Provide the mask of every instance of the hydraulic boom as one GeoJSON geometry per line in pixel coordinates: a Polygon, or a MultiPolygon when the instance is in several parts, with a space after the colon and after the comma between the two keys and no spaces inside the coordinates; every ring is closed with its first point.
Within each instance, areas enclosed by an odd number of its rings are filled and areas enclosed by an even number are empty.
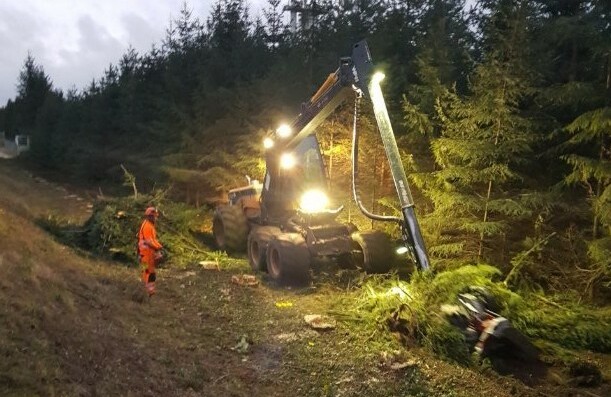
{"type": "Polygon", "coordinates": [[[356,190],[355,183],[358,167],[358,163],[356,153],[358,149],[358,135],[355,126],[353,136],[353,187],[354,197],[362,212],[371,219],[383,221],[396,221],[401,225],[404,244],[413,254],[415,260],[420,268],[426,271],[430,266],[427,253],[415,212],[415,207],[390,120],[380,85],[385,75],[379,72],[374,73],[371,56],[366,41],[361,41],[353,46],[351,57],[340,58],[339,68],[330,75],[314,96],[306,103],[302,105],[302,110],[298,117],[292,122],[291,127],[294,134],[291,139],[284,142],[284,150],[293,148],[314,131],[338,106],[351,97],[365,97],[371,99],[378,127],[402,210],[402,218],[384,216],[373,214],[366,210],[359,199],[356,190]]]}
{"type": "Polygon", "coordinates": [[[388,234],[380,230],[360,230],[353,224],[340,222],[336,218],[341,209],[329,208],[328,177],[315,130],[338,106],[351,98],[355,100],[352,152],[352,188],[355,201],[364,215],[375,220],[399,223],[401,228],[403,244],[400,251],[409,252],[419,268],[425,270],[429,268],[429,259],[416,217],[413,201],[380,86],[383,74],[374,72],[368,46],[364,40],[354,45],[351,57],[341,58],[337,70],[330,75],[310,100],[302,105],[301,111],[291,124],[282,126],[276,130],[276,137],[269,136],[264,140],[266,167],[264,182],[250,182],[248,186],[229,191],[228,202],[217,207],[213,219],[213,234],[219,249],[233,252],[246,250],[249,263],[254,271],[266,271],[272,281],[282,284],[305,284],[323,266],[331,261],[345,268],[358,268],[369,273],[387,273],[394,265],[396,244],[388,234]],[[356,183],[358,179],[358,147],[359,135],[357,129],[358,106],[362,97],[371,99],[378,127],[401,206],[402,217],[380,215],[369,212],[360,200],[356,183]]]}

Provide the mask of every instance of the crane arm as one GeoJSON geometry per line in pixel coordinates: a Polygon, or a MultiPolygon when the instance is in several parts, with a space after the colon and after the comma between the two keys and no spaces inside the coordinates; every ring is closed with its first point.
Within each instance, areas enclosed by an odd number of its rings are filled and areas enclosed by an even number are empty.
{"type": "Polygon", "coordinates": [[[413,252],[415,260],[421,269],[428,269],[430,265],[424,242],[416,216],[413,200],[392,127],[380,86],[383,75],[379,73],[373,73],[372,61],[366,41],[362,41],[354,45],[351,57],[341,58],[338,69],[331,74],[310,100],[302,105],[302,110],[298,117],[292,122],[291,127],[293,133],[292,137],[284,141],[283,149],[291,149],[298,145],[304,138],[313,133],[318,126],[341,104],[351,96],[357,95],[371,99],[378,127],[388,161],[390,169],[401,206],[402,218],[383,217],[361,210],[368,217],[379,220],[398,220],[401,225],[404,244],[413,252]]]}

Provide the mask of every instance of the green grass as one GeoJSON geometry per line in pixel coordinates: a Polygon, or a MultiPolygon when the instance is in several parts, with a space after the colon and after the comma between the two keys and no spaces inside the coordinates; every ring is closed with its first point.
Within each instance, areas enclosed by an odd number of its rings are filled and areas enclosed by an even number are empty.
{"type": "Polygon", "coordinates": [[[526,291],[520,293],[510,290],[499,280],[500,270],[488,265],[465,265],[454,270],[437,273],[417,273],[408,281],[400,279],[396,276],[375,276],[362,279],[354,289],[333,305],[329,312],[345,323],[354,333],[374,335],[377,343],[390,349],[393,342],[388,336],[388,329],[400,328],[404,343],[417,343],[444,359],[464,365],[472,365],[471,357],[461,333],[447,322],[440,310],[443,305],[457,305],[457,295],[472,286],[486,287],[500,306],[501,314],[510,319],[515,326],[532,339],[552,343],[563,349],[589,349],[597,352],[608,353],[611,345],[611,307],[598,308],[577,303],[570,295],[552,296],[526,291]]]}

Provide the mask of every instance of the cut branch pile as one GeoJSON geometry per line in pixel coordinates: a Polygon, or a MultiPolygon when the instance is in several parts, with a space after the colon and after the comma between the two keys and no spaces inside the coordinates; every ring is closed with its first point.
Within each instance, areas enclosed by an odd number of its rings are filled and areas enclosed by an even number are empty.
{"type": "Polygon", "coordinates": [[[204,226],[211,223],[206,212],[183,204],[165,200],[162,195],[152,196],[139,194],[137,198],[133,197],[101,200],[95,203],[91,217],[81,226],[68,225],[55,218],[48,218],[42,222],[42,226],[56,235],[64,242],[95,254],[135,264],[137,260],[137,235],[146,206],[155,205],[161,213],[157,223],[157,234],[166,251],[167,263],[183,267],[200,261],[217,260],[218,253],[213,252],[202,243],[204,226]]]}

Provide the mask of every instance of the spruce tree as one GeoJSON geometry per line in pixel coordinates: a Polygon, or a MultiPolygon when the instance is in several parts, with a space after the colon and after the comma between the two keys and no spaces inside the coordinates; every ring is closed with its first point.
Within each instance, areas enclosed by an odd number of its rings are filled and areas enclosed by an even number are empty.
{"type": "Polygon", "coordinates": [[[416,156],[420,172],[430,171],[435,167],[430,164],[430,154],[428,149],[431,138],[439,137],[441,126],[435,116],[435,104],[437,99],[445,94],[448,89],[456,88],[458,93],[465,94],[467,90],[467,75],[472,71],[473,65],[470,54],[470,48],[474,40],[473,34],[469,30],[467,16],[464,11],[464,0],[429,0],[419,26],[421,26],[418,41],[419,53],[412,63],[417,71],[416,78],[402,98],[403,124],[407,130],[407,137],[411,153],[416,156]]]}
{"type": "Polygon", "coordinates": [[[538,1],[539,12],[532,45],[537,52],[535,65],[542,78],[539,100],[548,116],[548,127],[551,132],[548,145],[553,148],[546,153],[546,160],[554,167],[548,167],[550,175],[555,181],[561,180],[578,190],[566,189],[565,206],[569,221],[556,226],[558,230],[572,230],[575,224],[585,226],[577,229],[578,240],[585,240],[590,263],[585,265],[587,258],[578,251],[571,270],[572,278],[581,282],[588,294],[592,294],[596,288],[609,279],[611,248],[609,228],[609,206],[610,156],[609,151],[611,88],[611,7],[608,2],[597,2],[577,0],[570,2],[552,2],[538,1]],[[565,163],[557,164],[558,152],[565,163]],[[583,213],[589,213],[591,218],[584,220],[583,213]]]}
{"type": "Polygon", "coordinates": [[[452,258],[479,262],[484,260],[507,261],[505,235],[511,232],[511,225],[532,213],[523,200],[519,184],[524,178],[520,171],[530,159],[533,145],[537,138],[532,125],[521,109],[522,102],[530,90],[524,75],[523,57],[519,49],[524,37],[524,15],[519,7],[511,12],[506,9],[507,3],[502,1],[489,17],[498,30],[490,30],[487,34],[488,43],[496,42],[494,49],[489,51],[484,62],[477,67],[471,79],[470,95],[463,99],[454,89],[445,89],[438,98],[436,106],[440,137],[432,140],[431,146],[436,167],[431,176],[420,181],[425,193],[432,201],[435,210],[424,219],[432,240],[430,252],[448,262],[453,262],[452,258]]]}
{"type": "Polygon", "coordinates": [[[598,109],[584,113],[571,123],[567,128],[572,135],[569,144],[581,147],[581,152],[567,155],[563,157],[572,168],[572,172],[566,177],[566,181],[571,184],[581,185],[585,190],[591,206],[592,216],[591,239],[588,243],[588,252],[593,265],[592,273],[587,281],[587,286],[591,288],[594,283],[603,279],[608,282],[611,275],[611,106],[598,109]]]}
{"type": "Polygon", "coordinates": [[[36,119],[31,138],[31,151],[29,153],[37,164],[47,169],[56,169],[60,167],[64,160],[64,154],[66,146],[66,136],[64,131],[60,130],[60,121],[63,110],[64,99],[61,92],[51,92],[45,96],[45,100],[36,115],[36,119]]]}
{"type": "Polygon", "coordinates": [[[263,11],[265,22],[266,43],[274,50],[281,46],[285,43],[287,34],[285,25],[284,24],[282,16],[283,12],[280,6],[281,0],[267,0],[267,6],[263,11]]]}
{"type": "Polygon", "coordinates": [[[511,184],[521,178],[515,167],[529,154],[532,143],[528,120],[520,116],[517,106],[522,90],[519,80],[515,79],[503,64],[493,59],[477,68],[470,98],[462,99],[450,91],[438,103],[438,116],[442,124],[441,137],[432,141],[433,156],[439,169],[433,173],[433,184],[424,188],[434,204],[434,210],[430,217],[436,221],[438,244],[431,247],[431,251],[442,256],[450,256],[459,252],[461,257],[476,261],[491,257],[484,250],[486,243],[491,247],[499,248],[500,237],[508,231],[510,220],[515,221],[529,214],[529,210],[520,202],[519,193],[511,184]]]}
{"type": "Polygon", "coordinates": [[[591,236],[588,242],[588,253],[592,263],[586,282],[587,289],[592,292],[593,288],[601,282],[609,284],[611,273],[611,43],[611,7],[599,5],[593,9],[600,21],[596,26],[603,39],[596,42],[591,47],[592,55],[591,60],[593,69],[599,73],[591,78],[590,83],[595,90],[589,99],[592,109],[584,112],[569,124],[566,129],[571,135],[564,146],[572,149],[563,158],[573,169],[565,178],[567,183],[582,186],[585,190],[591,211],[591,236]],[[606,19],[606,23],[601,23],[606,19]]]}
{"type": "Polygon", "coordinates": [[[15,103],[17,110],[17,123],[20,129],[20,133],[31,133],[35,122],[37,113],[45,101],[47,95],[51,92],[52,86],[51,80],[46,74],[42,66],[37,64],[33,56],[29,52],[19,76],[19,80],[17,86],[17,96],[15,103]]]}

